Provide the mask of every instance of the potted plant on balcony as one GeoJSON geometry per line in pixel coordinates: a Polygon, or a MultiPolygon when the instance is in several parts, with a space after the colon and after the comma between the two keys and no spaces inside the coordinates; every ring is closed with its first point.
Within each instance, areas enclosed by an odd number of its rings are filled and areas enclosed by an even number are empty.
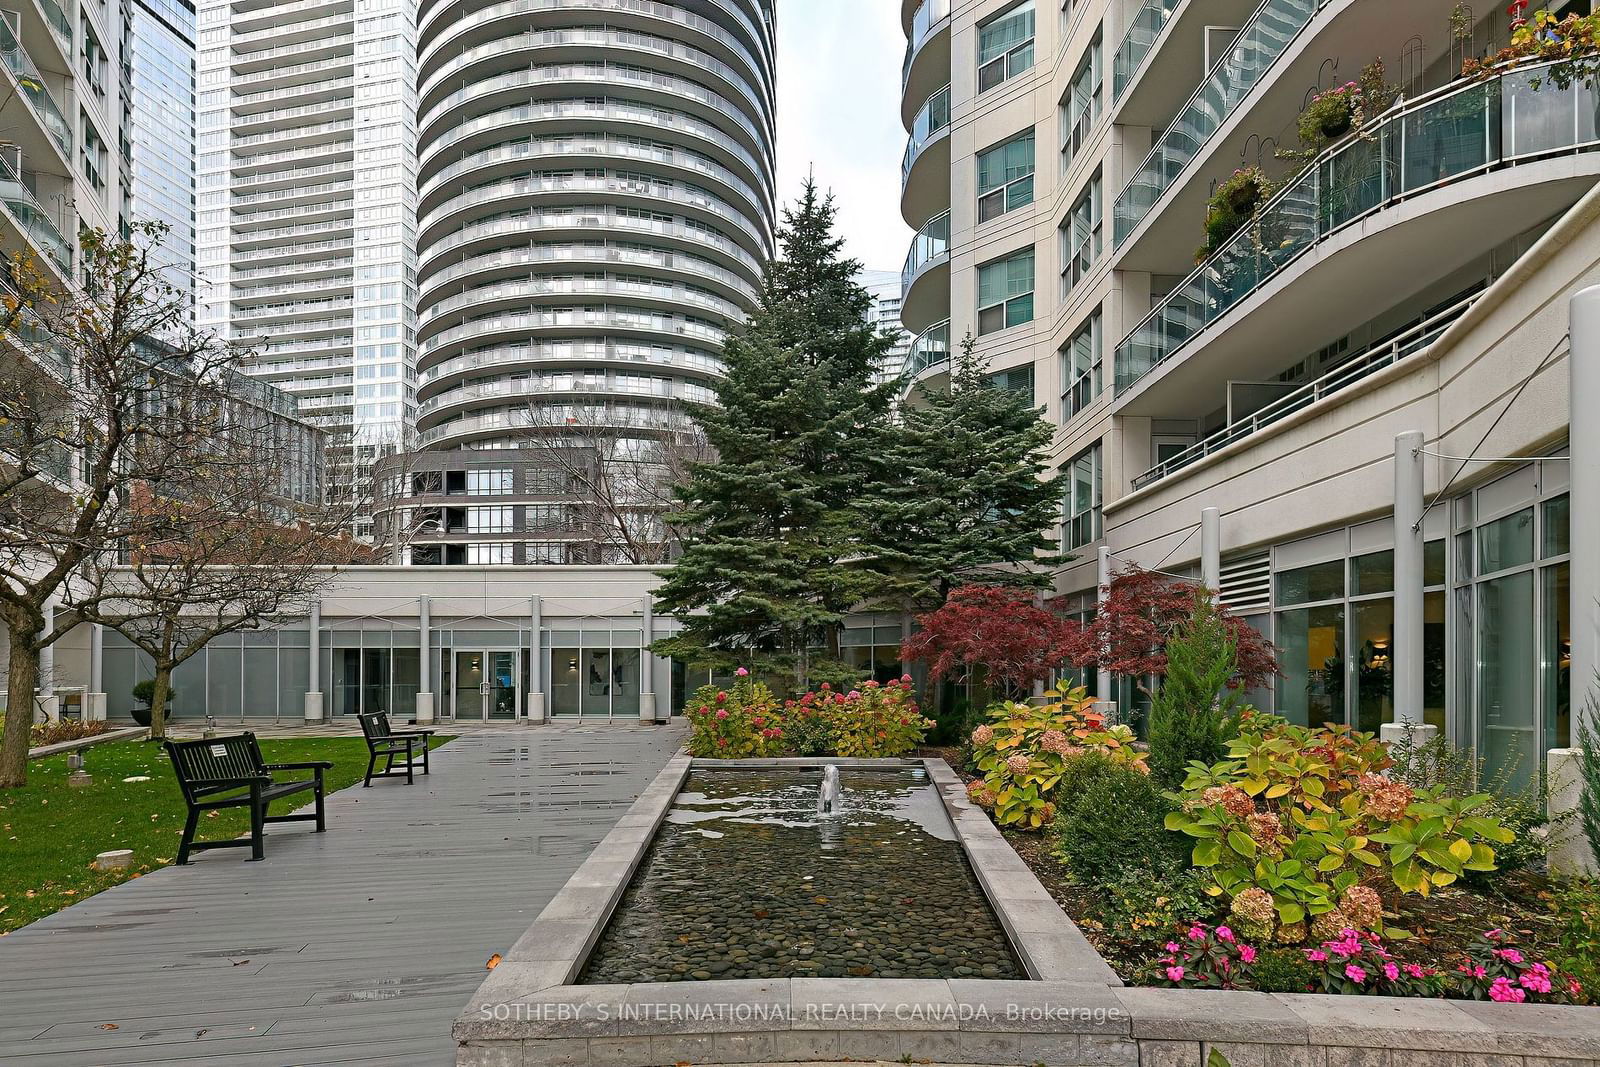
{"type": "MultiPolygon", "coordinates": [[[[1566,89],[1578,82],[1593,86],[1600,71],[1600,14],[1580,15],[1571,13],[1560,19],[1548,9],[1541,9],[1513,28],[1508,46],[1482,59],[1470,57],[1463,62],[1462,77],[1487,80],[1506,68],[1528,64],[1550,62],[1549,78],[1559,89],[1566,89]]],[[[1537,92],[1544,78],[1530,79],[1530,87],[1537,92]]]]}
{"type": "Polygon", "coordinates": [[[1259,165],[1238,169],[1218,186],[1208,202],[1205,220],[1205,243],[1196,251],[1196,263],[1203,262],[1225,245],[1231,238],[1255,218],[1261,206],[1271,196],[1272,186],[1259,165]]]}

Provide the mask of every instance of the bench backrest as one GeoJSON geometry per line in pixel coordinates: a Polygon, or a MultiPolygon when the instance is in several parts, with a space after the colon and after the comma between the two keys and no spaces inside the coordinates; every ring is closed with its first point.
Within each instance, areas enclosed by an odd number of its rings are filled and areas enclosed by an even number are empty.
{"type": "Polygon", "coordinates": [[[393,734],[387,716],[385,712],[358,713],[365,738],[370,742],[388,738],[393,734]]]}
{"type": "Polygon", "coordinates": [[[225,737],[176,742],[166,740],[165,747],[186,800],[191,802],[200,797],[238,786],[240,780],[268,776],[255,734],[247,732],[225,737]]]}

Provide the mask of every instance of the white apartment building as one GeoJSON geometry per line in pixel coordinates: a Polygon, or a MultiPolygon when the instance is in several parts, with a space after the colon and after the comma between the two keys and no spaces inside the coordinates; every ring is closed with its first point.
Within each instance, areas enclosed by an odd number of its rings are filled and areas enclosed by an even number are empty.
{"type": "MultiPolygon", "coordinates": [[[[903,217],[918,232],[907,260],[903,308],[913,381],[940,382],[951,346],[970,331],[995,370],[1032,368],[1034,395],[1056,425],[1055,458],[1070,475],[1059,538],[1076,559],[1059,573],[1056,592],[1092,612],[1099,584],[1125,562],[1201,578],[1216,537],[1221,599],[1279,646],[1283,675],[1255,703],[1298,720],[1346,722],[1367,730],[1400,720],[1432,724],[1519,782],[1540,775],[1545,751],[1567,745],[1595,663],[1592,580],[1585,562],[1600,555],[1587,509],[1600,463],[1568,462],[1568,298],[1600,279],[1600,161],[1596,89],[1523,69],[1465,81],[1461,62],[1504,47],[1510,31],[1502,6],[1431,0],[905,0],[903,217]],[[1297,118],[1316,93],[1351,81],[1376,58],[1401,93],[1395,108],[1297,161],[1297,118]],[[1196,261],[1210,195],[1238,169],[1255,164],[1279,185],[1251,223],[1196,261]]],[[[1134,679],[1088,679],[1136,720],[1142,699],[1134,679]]],[[[1551,6],[1587,13],[1589,0],[1551,6]]]]}
{"type": "Polygon", "coordinates": [[[869,318],[885,333],[892,334],[898,339],[885,355],[874,377],[875,384],[896,380],[904,372],[906,355],[911,338],[902,325],[900,311],[904,276],[899,272],[874,270],[863,270],[857,279],[873,300],[869,318]]]}
{"type": "Polygon", "coordinates": [[[257,352],[250,371],[296,396],[302,412],[329,432],[331,457],[364,472],[381,452],[402,445],[415,412],[415,8],[401,0],[206,0],[198,6],[198,322],[257,352]]]}

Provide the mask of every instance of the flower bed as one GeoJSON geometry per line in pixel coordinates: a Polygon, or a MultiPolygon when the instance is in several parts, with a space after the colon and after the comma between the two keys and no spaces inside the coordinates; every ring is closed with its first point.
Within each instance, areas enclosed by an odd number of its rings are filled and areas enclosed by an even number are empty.
{"type": "Polygon", "coordinates": [[[922,716],[915,701],[909,676],[885,683],[866,681],[857,688],[839,692],[826,683],[797,697],[780,699],[767,683],[756,679],[740,667],[732,687],[705,686],[698,691],[686,710],[692,733],[687,746],[691,755],[702,758],[725,759],[768,758],[789,755],[882,758],[907,755],[921,743],[934,723],[922,716]]]}

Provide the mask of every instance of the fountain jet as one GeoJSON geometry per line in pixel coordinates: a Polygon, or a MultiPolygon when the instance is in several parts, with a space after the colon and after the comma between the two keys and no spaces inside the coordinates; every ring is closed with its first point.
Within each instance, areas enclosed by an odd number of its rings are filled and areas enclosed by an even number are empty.
{"type": "Polygon", "coordinates": [[[817,810],[820,815],[832,815],[838,810],[841,793],[838,766],[830,764],[825,766],[818,796],[817,810]]]}

